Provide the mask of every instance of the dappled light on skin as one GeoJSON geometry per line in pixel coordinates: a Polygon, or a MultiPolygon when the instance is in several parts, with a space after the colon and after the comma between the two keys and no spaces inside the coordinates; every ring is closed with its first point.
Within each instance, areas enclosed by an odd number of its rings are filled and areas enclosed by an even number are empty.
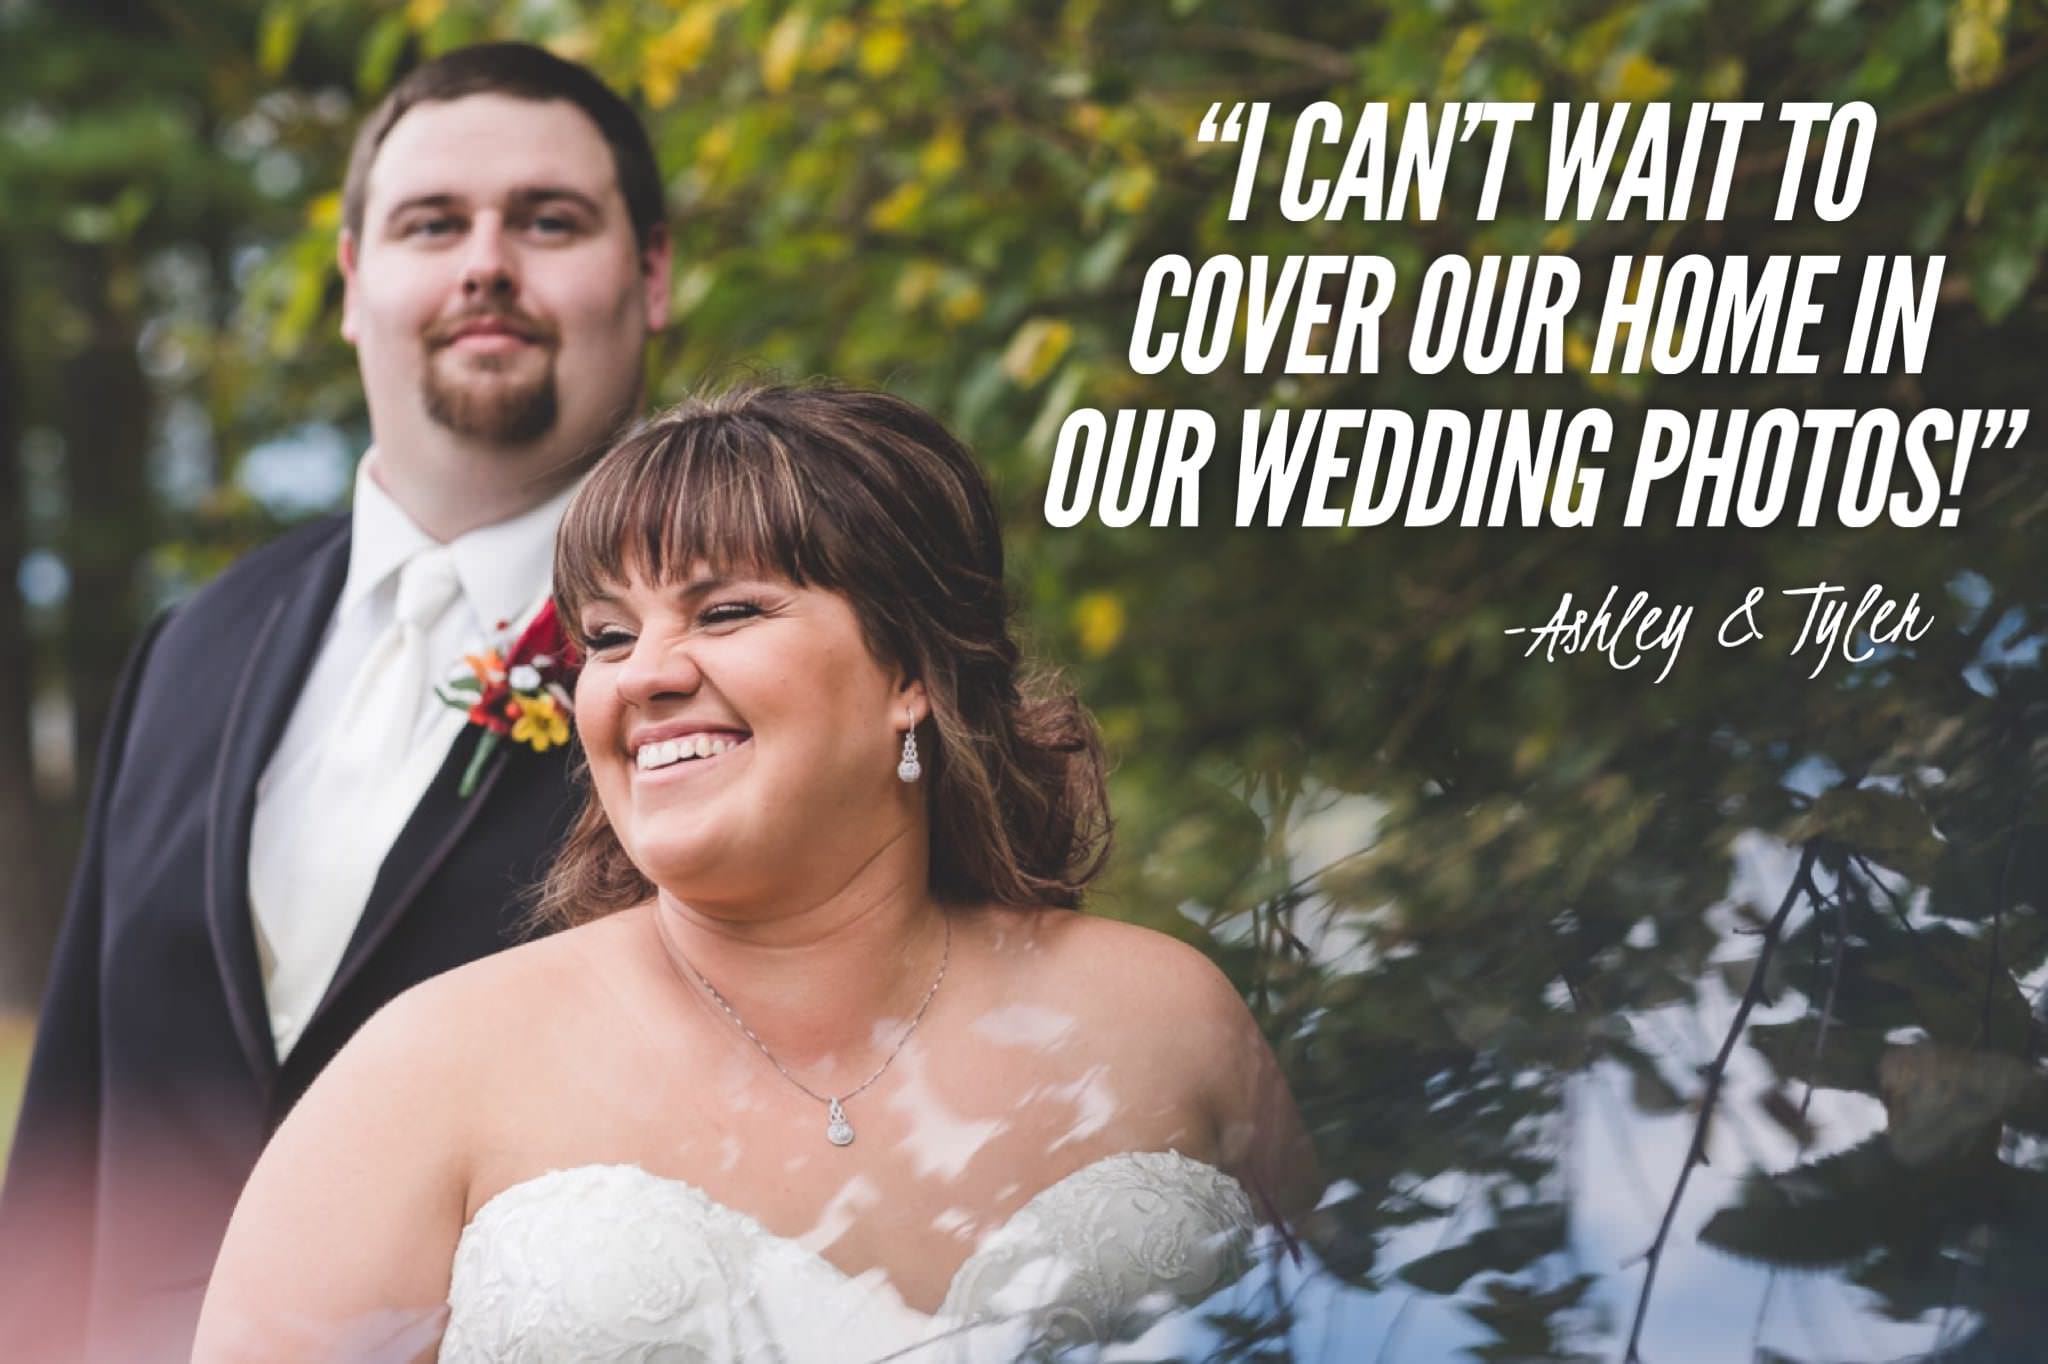
{"type": "Polygon", "coordinates": [[[1011,1046],[1050,1051],[1071,1039],[1079,1022],[1070,1014],[1040,1006],[1013,1004],[985,1010],[969,1024],[970,1031],[977,1037],[997,1046],[1011,1046]]]}
{"type": "Polygon", "coordinates": [[[1119,1113],[1119,1106],[1109,1080],[1107,1067],[1095,1064],[1071,1081],[1044,1085],[1031,1096],[1032,1101],[1066,1105],[1074,1111],[1074,1117],[1063,1133],[1048,1143],[1048,1153],[1057,1151],[1069,1145],[1080,1145],[1097,1136],[1110,1126],[1119,1113]]]}
{"type": "Polygon", "coordinates": [[[884,1205],[887,1197],[874,1180],[864,1174],[856,1173],[848,1176],[820,1208],[814,1223],[792,1239],[816,1253],[826,1255],[845,1235],[851,1227],[884,1205]]]}
{"type": "Polygon", "coordinates": [[[1007,1128],[1008,1115],[971,1116],[947,1100],[943,1088],[931,1078],[920,1057],[908,1054],[898,1066],[902,1073],[895,1088],[884,1100],[889,1111],[901,1119],[904,1131],[901,1145],[921,1180],[957,1181],[972,1163],[1007,1128]]]}

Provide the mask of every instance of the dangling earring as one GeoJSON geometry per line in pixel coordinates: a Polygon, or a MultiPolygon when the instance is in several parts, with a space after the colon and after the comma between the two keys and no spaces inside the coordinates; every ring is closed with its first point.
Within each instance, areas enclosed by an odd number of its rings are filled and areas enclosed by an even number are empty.
{"type": "Polygon", "coordinates": [[[905,732],[901,758],[896,769],[896,774],[901,782],[908,784],[916,782],[922,774],[922,767],[918,756],[914,727],[905,732]]]}

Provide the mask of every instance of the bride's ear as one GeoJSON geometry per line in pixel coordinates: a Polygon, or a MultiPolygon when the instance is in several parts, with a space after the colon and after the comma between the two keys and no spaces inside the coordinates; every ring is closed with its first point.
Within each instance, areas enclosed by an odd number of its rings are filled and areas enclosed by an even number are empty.
{"type": "Polygon", "coordinates": [[[930,715],[929,701],[924,685],[921,680],[906,676],[899,680],[892,702],[892,721],[899,729],[921,725],[930,715]]]}

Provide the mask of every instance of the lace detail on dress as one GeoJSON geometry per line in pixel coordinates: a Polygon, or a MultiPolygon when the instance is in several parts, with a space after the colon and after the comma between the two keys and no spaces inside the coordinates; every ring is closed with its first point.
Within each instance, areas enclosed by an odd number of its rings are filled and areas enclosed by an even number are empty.
{"type": "Polygon", "coordinates": [[[958,1270],[937,1316],[905,1305],[879,1269],[851,1277],[821,1257],[687,1184],[624,1165],[581,1166],[517,1184],[486,1204],[461,1234],[452,1269],[449,1322],[439,1357],[446,1361],[719,1361],[1002,1360],[1051,1357],[1139,1334],[1169,1311],[1195,1303],[1233,1282],[1249,1266],[1255,1217],[1241,1185],[1212,1166],[1170,1152],[1119,1154],[1091,1164],[1042,1191],[992,1234],[958,1270]]]}

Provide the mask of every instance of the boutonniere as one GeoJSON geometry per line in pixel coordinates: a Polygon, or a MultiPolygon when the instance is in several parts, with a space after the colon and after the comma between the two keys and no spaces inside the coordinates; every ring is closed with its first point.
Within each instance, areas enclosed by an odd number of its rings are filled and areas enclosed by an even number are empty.
{"type": "Polygon", "coordinates": [[[572,685],[581,661],[574,644],[568,638],[550,598],[511,645],[464,655],[465,668],[435,690],[443,703],[464,711],[471,726],[482,730],[476,749],[459,785],[459,796],[471,796],[489,758],[507,740],[540,752],[568,743],[572,685]]]}

